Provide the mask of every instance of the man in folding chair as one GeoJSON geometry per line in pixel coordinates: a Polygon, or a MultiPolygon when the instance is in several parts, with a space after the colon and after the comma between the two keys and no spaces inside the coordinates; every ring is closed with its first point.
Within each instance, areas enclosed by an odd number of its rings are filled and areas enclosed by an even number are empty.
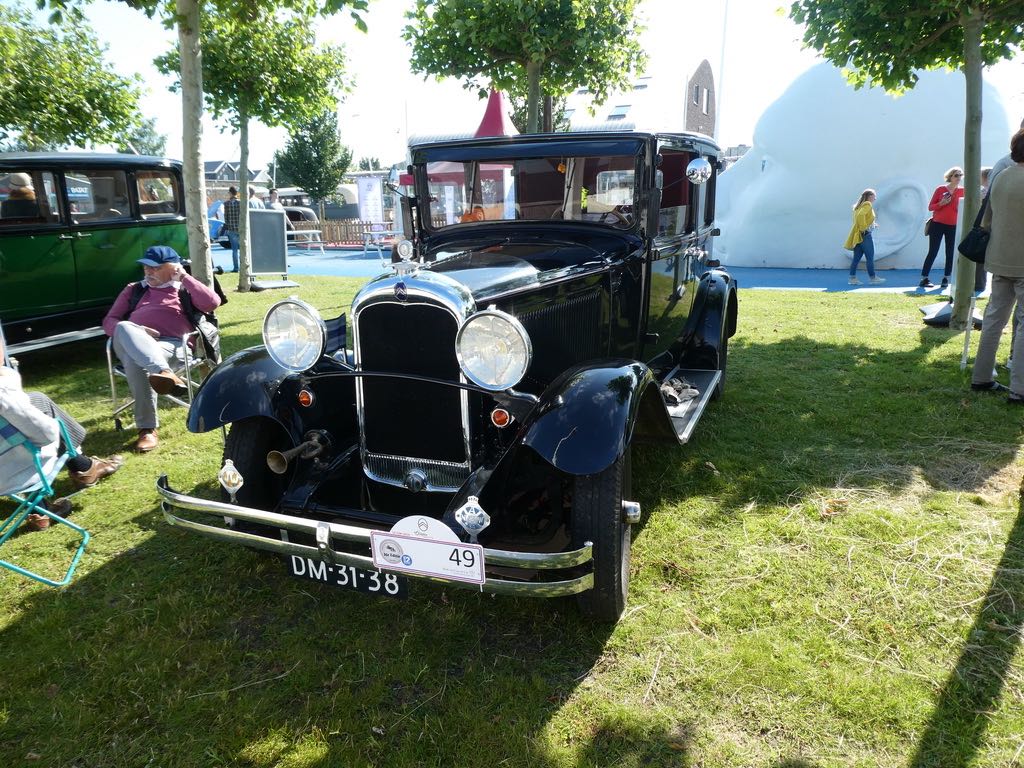
{"type": "Polygon", "coordinates": [[[134,449],[139,452],[152,451],[158,444],[157,394],[186,393],[186,385],[171,369],[170,361],[178,354],[184,336],[195,329],[193,321],[187,314],[188,308],[183,306],[179,290],[184,289],[194,309],[203,313],[211,312],[221,303],[216,293],[186,272],[176,251],[168,246],[148,247],[139,262],[143,265],[144,277],[142,283],[130,283],[120,293],[103,321],[104,330],[112,339],[113,347],[124,368],[134,403],[134,418],[138,434],[134,449]]]}
{"type": "MultiPolygon", "coordinates": [[[[20,374],[7,365],[2,335],[0,331],[0,415],[8,431],[17,431],[39,451],[40,462],[44,468],[51,467],[62,453],[73,453],[65,464],[73,485],[78,489],[92,487],[100,480],[116,472],[124,464],[120,454],[104,458],[81,454],[80,449],[86,435],[84,427],[46,396],[38,392],[23,392],[20,374]],[[65,426],[67,438],[62,433],[58,420],[65,426]]],[[[22,450],[8,450],[0,455],[0,489],[15,489],[31,484],[37,477],[32,448],[27,446],[22,450]]],[[[50,512],[64,518],[72,510],[69,499],[59,499],[46,505],[50,512]]],[[[27,517],[27,525],[35,531],[48,527],[49,519],[44,515],[33,513],[27,517]]]]}

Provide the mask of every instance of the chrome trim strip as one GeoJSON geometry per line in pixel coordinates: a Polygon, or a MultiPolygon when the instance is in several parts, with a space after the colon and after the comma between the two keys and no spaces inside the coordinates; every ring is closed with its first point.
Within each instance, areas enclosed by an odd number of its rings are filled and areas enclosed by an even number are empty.
{"type": "MultiPolygon", "coordinates": [[[[308,557],[332,563],[376,570],[371,557],[336,551],[329,546],[329,540],[334,539],[370,544],[370,530],[338,523],[331,523],[279,514],[186,495],[171,489],[166,475],[161,475],[156,484],[164,517],[169,524],[220,541],[282,554],[308,557]],[[224,516],[310,534],[317,542],[318,546],[308,546],[228,529],[187,519],[171,513],[174,508],[205,513],[220,518],[224,516]]],[[[488,578],[483,586],[406,573],[411,578],[492,593],[545,597],[565,596],[579,593],[593,588],[593,574],[588,574],[572,579],[547,582],[525,582],[488,578]]],[[[588,542],[581,549],[555,553],[529,553],[489,549],[484,550],[485,563],[490,565],[542,570],[568,568],[592,561],[592,545],[588,542]]]]}
{"type": "Polygon", "coordinates": [[[397,484],[403,485],[405,476],[414,469],[422,470],[426,476],[426,492],[456,492],[471,474],[469,462],[460,463],[409,457],[398,457],[367,452],[363,457],[363,469],[368,478],[387,484],[394,484],[397,477],[403,480],[397,484]],[[396,471],[387,472],[389,466],[394,467],[396,471]]]}

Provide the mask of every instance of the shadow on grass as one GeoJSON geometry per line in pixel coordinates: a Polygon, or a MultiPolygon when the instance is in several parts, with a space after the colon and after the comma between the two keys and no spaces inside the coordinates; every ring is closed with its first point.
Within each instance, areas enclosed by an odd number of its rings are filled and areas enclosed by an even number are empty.
{"type": "Polygon", "coordinates": [[[886,352],[864,345],[830,345],[802,335],[770,344],[733,343],[726,396],[709,409],[683,459],[684,472],[678,472],[679,453],[652,450],[644,453],[664,482],[663,492],[670,497],[698,493],[715,496],[722,514],[730,517],[753,502],[794,504],[812,494],[833,488],[882,489],[897,493],[926,481],[932,491],[1013,492],[1021,477],[1012,470],[1022,432],[1020,415],[1000,397],[969,390],[969,372],[960,372],[936,349],[949,341],[950,331],[926,328],[914,350],[886,352]]]}
{"type": "Polygon", "coordinates": [[[1002,556],[955,667],[944,685],[913,760],[909,765],[913,768],[956,768],[972,765],[983,742],[992,713],[998,708],[1008,672],[1019,648],[1024,625],[1024,503],[1020,503],[1015,523],[1008,536],[1002,556]]]}
{"type": "MultiPolygon", "coordinates": [[[[0,765],[15,765],[35,753],[40,764],[91,766],[309,765],[565,765],[563,751],[586,756],[583,764],[684,766],[689,743],[688,729],[654,724],[643,713],[598,700],[592,708],[580,704],[599,669],[614,663],[617,650],[606,647],[613,627],[587,624],[569,601],[519,600],[414,584],[410,601],[380,599],[289,578],[281,560],[245,550],[220,547],[168,527],[154,508],[129,522],[152,532],[141,544],[115,556],[62,591],[25,590],[14,602],[17,617],[0,634],[0,657],[13,661],[0,679],[0,765]],[[550,735],[551,719],[566,706],[574,712],[571,732],[550,735]]],[[[105,547],[102,531],[93,537],[96,549],[105,547]]]]}

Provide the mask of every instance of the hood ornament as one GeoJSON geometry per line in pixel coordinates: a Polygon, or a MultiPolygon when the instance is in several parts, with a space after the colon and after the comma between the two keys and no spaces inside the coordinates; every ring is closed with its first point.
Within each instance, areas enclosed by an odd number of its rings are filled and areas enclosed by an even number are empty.
{"type": "MultiPolygon", "coordinates": [[[[415,253],[413,242],[407,239],[403,239],[396,245],[395,250],[400,260],[394,261],[391,265],[394,270],[396,275],[400,277],[416,272],[419,268],[420,264],[413,260],[415,253]]],[[[400,300],[405,300],[404,297],[399,297],[400,300]]],[[[396,287],[396,297],[397,295],[397,285],[396,287]]]]}

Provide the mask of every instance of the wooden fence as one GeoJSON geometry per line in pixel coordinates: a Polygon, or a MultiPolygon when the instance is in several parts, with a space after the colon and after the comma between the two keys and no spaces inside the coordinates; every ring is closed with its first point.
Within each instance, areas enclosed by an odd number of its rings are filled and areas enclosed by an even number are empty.
{"type": "MultiPolygon", "coordinates": [[[[364,232],[382,226],[390,228],[391,224],[383,225],[377,222],[355,219],[343,219],[341,220],[322,220],[318,223],[305,221],[301,222],[294,222],[296,230],[320,230],[323,242],[329,244],[362,245],[364,241],[364,232]]],[[[443,227],[446,223],[442,216],[434,219],[434,227],[443,227]]]]}

